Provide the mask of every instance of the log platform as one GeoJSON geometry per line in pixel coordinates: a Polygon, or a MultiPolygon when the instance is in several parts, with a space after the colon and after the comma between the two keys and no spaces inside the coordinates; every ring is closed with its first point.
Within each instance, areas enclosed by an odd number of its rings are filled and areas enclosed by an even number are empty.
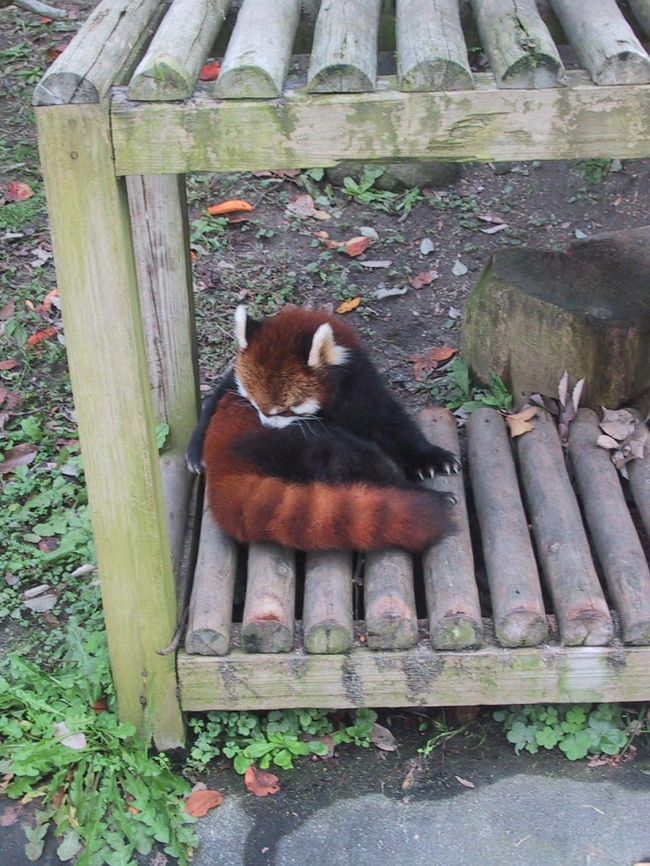
{"type": "MultiPolygon", "coordinates": [[[[650,571],[621,483],[607,452],[594,445],[599,432],[596,414],[582,409],[571,429],[568,466],[553,420],[543,413],[533,421],[535,429],[511,444],[502,415],[488,408],[473,412],[468,427],[469,494],[478,528],[470,528],[462,475],[427,483],[458,494],[457,533],[417,558],[396,549],[355,556],[345,551],[305,556],[278,546],[260,544],[238,554],[248,559],[243,616],[232,616],[238,552],[205,512],[185,646],[178,658],[181,704],[185,709],[274,708],[293,706],[382,706],[625,699],[626,694],[650,694],[650,571]],[[364,596],[355,602],[353,582],[362,578],[364,596]]],[[[426,409],[419,418],[424,432],[446,446],[457,448],[455,419],[447,409],[426,409]]],[[[641,513],[649,492],[640,484],[630,491],[630,506],[641,513]]]]}
{"type": "MultiPolygon", "coordinates": [[[[297,558],[289,551],[250,550],[245,560],[200,512],[193,520],[203,528],[185,652],[159,653],[171,644],[187,600],[188,523],[193,479],[184,469],[183,453],[197,417],[198,383],[185,172],[332,167],[342,162],[420,159],[448,161],[626,158],[650,157],[650,60],[642,40],[650,38],[648,0],[549,0],[244,0],[102,0],[35,88],[34,103],[58,284],[65,312],[66,345],[80,433],[119,715],[166,749],[184,743],[183,709],[212,707],[526,701],[531,700],[650,699],[646,604],[635,602],[647,579],[637,573],[638,553],[618,522],[613,557],[597,543],[598,569],[551,432],[544,430],[517,449],[518,468],[497,469],[510,451],[494,419],[473,421],[470,436],[471,493],[466,504],[457,478],[459,532],[416,563],[396,552],[360,559],[347,554],[297,558]],[[171,430],[161,461],[153,431],[158,420],[171,430]],[[222,63],[217,81],[199,80],[209,57],[222,63]],[[245,604],[239,604],[244,564],[249,572],[245,604]],[[525,507],[514,487],[515,474],[525,487],[525,507]],[[486,539],[481,547],[465,509],[486,539]],[[620,612],[621,636],[611,610],[620,612]]],[[[580,491],[609,490],[610,480],[587,468],[580,491]]],[[[647,499],[648,472],[640,468],[631,479],[634,493],[647,499]]],[[[424,422],[439,437],[456,435],[438,415],[424,422]]],[[[603,526],[603,516],[585,509],[592,540],[603,526]]],[[[649,507],[639,503],[637,517],[647,525],[649,507]]]]}

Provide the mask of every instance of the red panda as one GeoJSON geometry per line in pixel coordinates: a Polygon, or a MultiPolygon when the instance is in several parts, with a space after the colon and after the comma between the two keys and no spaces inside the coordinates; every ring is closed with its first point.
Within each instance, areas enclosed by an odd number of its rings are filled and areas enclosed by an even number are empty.
{"type": "Polygon", "coordinates": [[[244,307],[237,308],[235,320],[239,350],[235,364],[205,406],[188,451],[188,463],[204,466],[209,507],[224,531],[243,543],[274,542],[304,550],[353,549],[364,551],[396,546],[419,552],[452,531],[451,507],[455,497],[418,486],[413,479],[439,471],[458,472],[459,460],[452,454],[429,443],[388,390],[361,346],[358,336],[345,323],[325,313],[290,307],[261,322],[249,318],[244,307]]]}

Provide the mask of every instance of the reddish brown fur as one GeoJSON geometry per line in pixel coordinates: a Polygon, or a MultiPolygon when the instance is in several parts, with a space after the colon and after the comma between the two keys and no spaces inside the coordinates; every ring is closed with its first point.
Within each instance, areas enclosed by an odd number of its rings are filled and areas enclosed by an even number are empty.
{"type": "Polygon", "coordinates": [[[449,518],[444,504],[425,490],[379,487],[366,484],[329,485],[321,483],[295,484],[264,475],[257,467],[239,456],[232,446],[246,434],[263,430],[255,409],[243,399],[229,393],[222,398],[207,430],[204,453],[208,501],[216,519],[226,533],[244,543],[273,542],[305,550],[349,549],[370,550],[396,546],[418,552],[439,540],[449,530],[449,518]]]}

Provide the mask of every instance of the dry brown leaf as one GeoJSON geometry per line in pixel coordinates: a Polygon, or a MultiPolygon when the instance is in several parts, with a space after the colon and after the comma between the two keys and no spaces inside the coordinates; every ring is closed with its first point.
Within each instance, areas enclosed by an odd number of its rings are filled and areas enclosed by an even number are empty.
{"type": "Polygon", "coordinates": [[[622,442],[633,432],[635,425],[634,417],[630,417],[630,421],[615,420],[613,421],[603,422],[599,425],[604,434],[620,442],[622,442]]]}
{"type": "Polygon", "coordinates": [[[14,471],[18,467],[24,465],[28,465],[33,462],[38,450],[36,446],[25,443],[17,445],[5,452],[3,461],[0,461],[0,475],[7,474],[14,471]]]}
{"type": "Polygon", "coordinates": [[[374,723],[371,730],[370,739],[377,748],[383,751],[396,751],[398,747],[397,741],[391,731],[385,727],[377,723],[374,723]]]}
{"type": "Polygon", "coordinates": [[[509,428],[511,438],[515,438],[528,432],[534,429],[530,421],[538,412],[537,407],[527,407],[518,413],[508,414],[504,416],[509,428]]]}
{"type": "Polygon", "coordinates": [[[265,797],[277,793],[280,789],[279,780],[274,774],[258,769],[255,765],[251,765],[246,771],[244,778],[245,785],[248,791],[258,797],[265,797]]]}
{"type": "Polygon", "coordinates": [[[341,303],[336,309],[336,313],[341,314],[345,314],[350,312],[356,309],[360,305],[361,301],[361,297],[357,296],[357,297],[341,303]]]}
{"type": "Polygon", "coordinates": [[[87,741],[84,732],[71,732],[68,728],[65,722],[60,722],[53,725],[56,734],[61,744],[75,751],[81,751],[87,747],[87,741]]]}
{"type": "Polygon", "coordinates": [[[324,211],[316,208],[312,195],[304,194],[295,197],[288,202],[286,209],[288,212],[302,218],[312,218],[320,220],[327,220],[331,219],[331,215],[324,211]]]}
{"type": "Polygon", "coordinates": [[[4,306],[0,310],[0,321],[5,321],[13,315],[15,311],[15,302],[13,298],[10,298],[4,306]]]}
{"type": "Polygon", "coordinates": [[[412,277],[408,281],[411,286],[416,289],[419,289],[431,284],[435,280],[439,278],[439,273],[433,269],[428,269],[430,270],[423,271],[412,277]]]}
{"type": "Polygon", "coordinates": [[[475,785],[474,783],[459,776],[455,774],[455,779],[463,786],[470,789],[475,789],[475,785]]]}
{"type": "Polygon", "coordinates": [[[451,347],[434,347],[421,355],[408,357],[414,364],[414,376],[416,381],[420,381],[429,373],[435,371],[440,364],[454,357],[457,353],[458,349],[451,347]]]}
{"type": "Polygon", "coordinates": [[[10,370],[18,366],[18,362],[14,360],[10,359],[8,360],[0,361],[0,370],[10,370]]]}
{"type": "Polygon", "coordinates": [[[342,247],[343,251],[350,257],[356,257],[360,255],[369,247],[371,242],[369,238],[364,236],[356,236],[345,242],[342,247]]]}
{"type": "Polygon", "coordinates": [[[608,449],[606,450],[618,449],[620,445],[618,441],[610,436],[604,434],[599,436],[596,441],[596,445],[601,448],[608,449]]]}
{"type": "Polygon", "coordinates": [[[185,811],[194,817],[198,818],[203,817],[212,809],[220,806],[223,802],[223,796],[220,792],[215,790],[206,789],[204,790],[196,790],[190,794],[185,803],[185,811]]]}
{"type": "Polygon", "coordinates": [[[26,200],[34,195],[33,191],[27,183],[15,181],[8,184],[4,194],[4,198],[7,203],[14,203],[26,200]]]}

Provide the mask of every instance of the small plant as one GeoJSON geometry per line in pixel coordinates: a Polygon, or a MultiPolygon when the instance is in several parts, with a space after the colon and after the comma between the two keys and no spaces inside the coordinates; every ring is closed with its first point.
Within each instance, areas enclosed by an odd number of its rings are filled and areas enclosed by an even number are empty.
{"type": "Polygon", "coordinates": [[[227,244],[226,235],[228,224],[227,218],[203,216],[192,221],[191,226],[190,239],[192,244],[200,246],[209,252],[221,252],[225,249],[227,244]]]}
{"type": "Polygon", "coordinates": [[[385,173],[384,167],[366,167],[358,183],[352,177],[344,177],[342,191],[344,195],[361,204],[373,205],[382,210],[388,211],[397,197],[397,193],[375,189],[375,181],[385,173]]]}
{"type": "Polygon", "coordinates": [[[189,724],[195,735],[195,742],[191,749],[188,764],[191,769],[202,769],[216,758],[222,755],[232,760],[234,770],[241,775],[254,763],[262,769],[275,765],[283,769],[292,769],[295,758],[308,755],[327,755],[331,747],[343,743],[351,743],[363,747],[369,747],[372,727],[377,717],[375,711],[364,709],[357,710],[354,724],[336,728],[326,710],[312,709],[273,711],[265,715],[243,712],[210,712],[206,716],[191,719],[189,724]]]}
{"type": "Polygon", "coordinates": [[[644,724],[635,719],[618,704],[576,704],[572,705],[531,705],[497,710],[492,714],[495,720],[503,723],[508,741],[513,743],[517,754],[523,750],[535,755],[541,748],[551,750],[557,746],[569,760],[578,760],[590,755],[623,755],[628,748],[633,737],[645,731],[644,724]]]}
{"type": "Polygon", "coordinates": [[[5,778],[7,796],[27,801],[39,799],[35,825],[27,828],[26,854],[31,861],[39,858],[49,829],[61,840],[56,853],[63,860],[75,859],[76,866],[136,866],[136,854],[148,854],[156,841],[184,866],[198,838],[189,824],[194,821],[182,808],[182,796],[190,790],[187,782],[172,773],[166,756],[149,756],[145,743],[135,737],[134,726],[120,723],[113,710],[114,699],[104,632],[88,632],[71,621],[66,641],[66,653],[63,665],[52,674],[12,653],[4,663],[0,683],[0,771],[5,778]]]}
{"type": "Polygon", "coordinates": [[[498,376],[493,375],[487,388],[475,388],[471,383],[469,370],[466,363],[458,356],[451,362],[444,378],[424,383],[434,400],[445,405],[452,410],[459,409],[470,412],[482,407],[490,407],[504,411],[511,410],[513,403],[513,399],[503,382],[498,376]]]}
{"type": "Polygon", "coordinates": [[[622,170],[620,160],[594,158],[585,160],[581,164],[582,173],[585,184],[593,186],[602,184],[609,173],[622,170]]]}

